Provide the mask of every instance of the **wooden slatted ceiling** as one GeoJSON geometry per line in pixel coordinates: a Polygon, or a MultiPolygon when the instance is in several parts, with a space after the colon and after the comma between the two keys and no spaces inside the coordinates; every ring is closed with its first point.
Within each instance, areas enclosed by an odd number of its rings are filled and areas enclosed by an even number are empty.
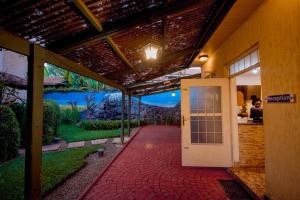
{"type": "Polygon", "coordinates": [[[154,8],[159,7],[163,5],[163,0],[145,0],[141,1],[123,0],[118,1],[112,0],[101,0],[103,1],[95,0],[84,0],[84,2],[94,15],[102,22],[112,22],[140,12],[148,8],[154,8]]]}
{"type": "MultiPolygon", "coordinates": [[[[116,46],[128,60],[134,69],[129,69],[127,64],[124,63],[108,43],[104,40],[99,39],[81,43],[74,48],[66,48],[60,45],[76,43],[94,37],[100,34],[93,26],[73,3],[72,0],[20,0],[18,1],[2,1],[0,4],[0,26],[30,41],[41,44],[42,46],[51,47],[54,52],[56,47],[60,47],[56,50],[68,58],[87,67],[101,75],[125,86],[130,85],[147,80],[150,78],[166,72],[179,70],[181,66],[186,67],[189,65],[191,58],[195,53],[187,51],[183,54],[176,57],[172,58],[171,54],[177,55],[185,49],[194,48],[199,52],[199,39],[206,28],[208,23],[213,18],[214,10],[225,2],[220,0],[203,0],[199,1],[189,0],[184,1],[178,0],[165,1],[161,0],[83,0],[87,7],[103,26],[104,32],[108,29],[113,31],[112,40],[116,46]],[[145,62],[143,48],[149,43],[153,43],[161,46],[164,51],[160,60],[155,63],[150,64],[145,62]],[[133,18],[133,16],[138,16],[147,21],[140,21],[133,18]],[[109,28],[118,25],[120,27],[115,29],[109,28]],[[143,18],[144,13],[149,18],[143,18]],[[61,47],[65,50],[60,52],[61,47]],[[133,25],[138,22],[139,24],[133,25]]],[[[232,4],[233,0],[228,0],[228,5],[232,4]]]]}
{"type": "Polygon", "coordinates": [[[127,69],[126,65],[120,60],[118,56],[111,48],[106,41],[98,41],[91,45],[79,48],[71,52],[64,54],[63,55],[72,60],[85,66],[90,68],[92,70],[102,75],[104,74],[113,73],[117,71],[123,70],[127,69]]]}
{"type": "Polygon", "coordinates": [[[121,83],[127,85],[132,84],[138,81],[139,82],[143,82],[147,77],[151,77],[154,76],[162,71],[166,70],[167,71],[173,69],[175,69],[182,66],[182,63],[184,63],[185,58],[180,58],[180,57],[175,60],[173,60],[167,63],[163,64],[158,67],[153,62],[153,66],[142,67],[137,70],[133,71],[128,71],[116,73],[111,73],[103,76],[110,79],[115,80],[119,83],[121,83]]]}
{"type": "Polygon", "coordinates": [[[5,4],[0,11],[0,24],[10,31],[16,33],[21,36],[30,41],[46,45],[57,40],[57,39],[78,34],[81,32],[87,31],[92,28],[92,27],[88,21],[74,9],[72,8],[71,4],[64,0],[52,1],[45,0],[35,1],[25,0],[21,0],[9,9],[5,9],[5,4]]]}

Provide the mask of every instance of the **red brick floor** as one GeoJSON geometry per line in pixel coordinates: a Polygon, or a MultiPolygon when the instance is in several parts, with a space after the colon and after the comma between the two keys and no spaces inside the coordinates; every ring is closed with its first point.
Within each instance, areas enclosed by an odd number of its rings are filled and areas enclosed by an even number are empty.
{"type": "Polygon", "coordinates": [[[172,200],[179,199],[195,199],[199,200],[206,199],[217,199],[215,200],[227,199],[226,195],[222,188],[217,181],[219,179],[233,179],[224,169],[206,168],[189,168],[181,166],[181,155],[180,132],[180,128],[173,126],[145,126],[128,145],[121,154],[87,192],[82,199],[106,199],[110,200],[117,199],[135,199],[140,200],[161,199],[165,200],[168,199],[172,200]]]}

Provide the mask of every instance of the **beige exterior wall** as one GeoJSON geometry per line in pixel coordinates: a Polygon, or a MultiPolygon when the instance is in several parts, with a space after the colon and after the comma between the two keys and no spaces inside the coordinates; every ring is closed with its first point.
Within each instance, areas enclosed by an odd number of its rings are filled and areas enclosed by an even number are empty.
{"type": "Polygon", "coordinates": [[[260,56],[263,98],[269,95],[287,93],[295,93],[298,99],[296,104],[264,104],[264,116],[266,167],[266,192],[273,198],[279,200],[288,200],[299,199],[300,195],[299,185],[300,181],[300,75],[300,0],[266,0],[218,49],[213,55],[209,55],[210,59],[205,65],[203,71],[215,71],[218,77],[223,77],[225,73],[224,67],[254,45],[258,44],[260,56]]]}

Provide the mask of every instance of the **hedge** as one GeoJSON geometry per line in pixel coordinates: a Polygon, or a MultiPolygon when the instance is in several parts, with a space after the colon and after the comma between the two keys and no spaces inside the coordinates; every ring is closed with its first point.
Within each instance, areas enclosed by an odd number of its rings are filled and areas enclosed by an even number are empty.
{"type": "Polygon", "coordinates": [[[13,111],[15,113],[20,129],[20,145],[21,147],[25,147],[25,136],[27,135],[28,131],[27,114],[27,108],[25,103],[15,103],[11,105],[12,112],[13,111]]]}
{"type": "MultiPolygon", "coordinates": [[[[44,102],[44,107],[43,132],[43,144],[48,144],[52,142],[52,140],[57,134],[61,119],[60,114],[60,110],[59,106],[56,102],[48,100],[44,102]]],[[[20,127],[20,145],[21,147],[25,147],[25,138],[27,134],[28,136],[28,124],[26,120],[27,120],[27,109],[26,104],[22,103],[15,103],[10,106],[16,115],[18,123],[20,127]]]]}
{"type": "Polygon", "coordinates": [[[3,105],[0,105],[0,145],[0,161],[5,161],[13,158],[17,156],[18,153],[19,143],[20,132],[19,125],[14,112],[8,107],[3,105]]]}
{"type": "MultiPolygon", "coordinates": [[[[121,120],[82,120],[80,124],[80,128],[84,129],[85,130],[112,130],[116,129],[121,128],[121,120]]],[[[137,127],[138,125],[138,120],[131,120],[131,127],[137,127]]],[[[124,128],[127,128],[127,121],[125,121],[124,128]]],[[[143,120],[141,120],[141,125],[143,125],[145,124],[143,120]]]]}
{"type": "Polygon", "coordinates": [[[48,100],[47,100],[45,101],[44,102],[44,111],[43,130],[43,144],[47,144],[51,143],[53,139],[57,134],[58,128],[60,124],[60,110],[59,106],[56,102],[48,100]]]}
{"type": "Polygon", "coordinates": [[[68,108],[64,110],[61,111],[62,123],[65,124],[75,124],[79,122],[80,118],[80,114],[77,107],[74,107],[72,110],[68,108]]]}

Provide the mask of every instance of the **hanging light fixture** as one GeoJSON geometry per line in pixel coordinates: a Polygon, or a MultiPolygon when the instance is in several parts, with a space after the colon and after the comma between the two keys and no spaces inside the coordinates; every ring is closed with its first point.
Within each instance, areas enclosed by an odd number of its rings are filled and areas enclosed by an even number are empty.
{"type": "Polygon", "coordinates": [[[199,58],[200,62],[204,62],[203,63],[207,61],[208,59],[208,55],[200,55],[199,58]]]}
{"type": "Polygon", "coordinates": [[[146,45],[144,50],[145,50],[146,59],[149,60],[156,60],[158,55],[159,47],[150,43],[147,45],[146,45]]]}

